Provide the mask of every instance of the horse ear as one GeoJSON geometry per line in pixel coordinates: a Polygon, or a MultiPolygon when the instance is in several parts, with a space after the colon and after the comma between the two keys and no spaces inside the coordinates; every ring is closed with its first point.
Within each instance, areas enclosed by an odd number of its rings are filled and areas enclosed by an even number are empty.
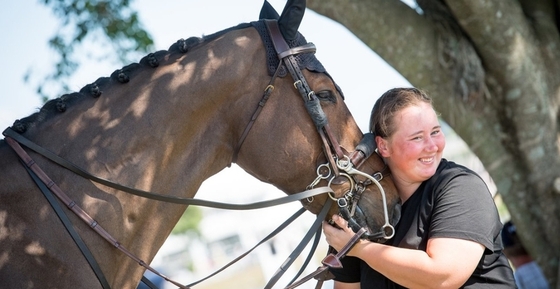
{"type": "Polygon", "coordinates": [[[282,34],[286,40],[293,40],[296,36],[299,26],[300,25],[304,15],[306,6],[306,0],[288,0],[280,17],[278,21],[280,30],[282,34]]]}
{"type": "Polygon", "coordinates": [[[265,0],[262,7],[260,12],[259,19],[279,19],[279,15],[277,12],[267,0],[265,0]]]}

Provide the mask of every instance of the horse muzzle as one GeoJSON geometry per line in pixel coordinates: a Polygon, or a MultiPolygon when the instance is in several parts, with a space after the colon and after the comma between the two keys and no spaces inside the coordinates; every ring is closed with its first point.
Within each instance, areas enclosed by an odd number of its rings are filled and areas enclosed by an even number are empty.
{"type": "Polygon", "coordinates": [[[358,205],[353,208],[343,203],[339,205],[339,214],[348,222],[348,226],[356,233],[363,227],[366,231],[361,237],[362,239],[366,239],[374,242],[383,243],[394,236],[395,232],[394,226],[397,224],[400,218],[401,210],[400,202],[394,205],[391,211],[391,219],[389,223],[379,224],[371,215],[367,213],[358,205]]]}

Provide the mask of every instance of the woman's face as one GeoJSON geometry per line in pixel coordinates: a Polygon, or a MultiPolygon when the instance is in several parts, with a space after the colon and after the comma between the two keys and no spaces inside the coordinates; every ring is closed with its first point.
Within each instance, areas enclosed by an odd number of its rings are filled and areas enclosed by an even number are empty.
{"type": "Polygon", "coordinates": [[[394,116],[395,130],[392,136],[381,140],[380,153],[385,157],[393,175],[401,182],[414,183],[422,182],[434,175],[442,157],[442,153],[445,146],[445,139],[438,119],[436,113],[429,103],[422,103],[410,106],[403,109],[394,116]]]}

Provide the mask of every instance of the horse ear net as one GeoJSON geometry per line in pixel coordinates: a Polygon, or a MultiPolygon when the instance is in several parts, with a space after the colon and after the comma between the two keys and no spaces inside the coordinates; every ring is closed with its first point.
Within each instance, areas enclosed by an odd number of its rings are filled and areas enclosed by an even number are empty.
{"type": "Polygon", "coordinates": [[[356,150],[358,150],[364,153],[366,159],[375,151],[376,147],[375,139],[375,135],[372,133],[366,133],[362,138],[359,144],[357,145],[356,150]]]}

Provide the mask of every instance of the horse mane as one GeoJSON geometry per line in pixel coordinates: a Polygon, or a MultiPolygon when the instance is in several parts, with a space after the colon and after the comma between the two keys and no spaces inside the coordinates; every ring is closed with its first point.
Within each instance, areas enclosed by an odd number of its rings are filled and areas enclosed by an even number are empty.
{"type": "Polygon", "coordinates": [[[123,84],[129,82],[130,76],[134,71],[144,68],[155,68],[159,66],[159,61],[169,55],[177,53],[184,54],[196,47],[212,41],[213,40],[230,31],[250,27],[251,23],[241,23],[241,24],[201,37],[192,37],[185,39],[180,39],[169,47],[168,50],[162,50],[152,53],[147,54],[137,63],[132,63],[114,71],[109,77],[101,77],[92,83],[86,85],[77,92],[69,93],[48,101],[36,112],[24,118],[15,120],[11,128],[18,133],[24,133],[30,128],[50,118],[59,113],[65,112],[68,108],[77,102],[87,98],[86,96],[97,98],[101,96],[103,92],[100,88],[110,88],[109,85],[117,83],[123,84]]]}

